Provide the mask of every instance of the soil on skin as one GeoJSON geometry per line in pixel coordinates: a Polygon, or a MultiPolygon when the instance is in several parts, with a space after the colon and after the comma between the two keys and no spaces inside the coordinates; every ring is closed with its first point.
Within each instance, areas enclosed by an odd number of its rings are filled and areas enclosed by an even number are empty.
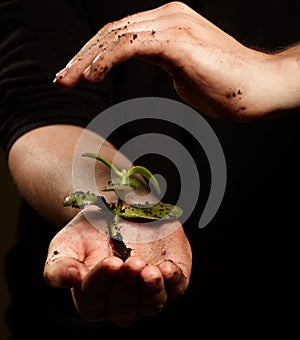
{"type": "Polygon", "coordinates": [[[115,256],[117,256],[120,258],[124,261],[126,261],[127,258],[130,257],[132,249],[126,246],[124,242],[122,240],[112,239],[111,240],[111,241],[113,249],[115,256]]]}

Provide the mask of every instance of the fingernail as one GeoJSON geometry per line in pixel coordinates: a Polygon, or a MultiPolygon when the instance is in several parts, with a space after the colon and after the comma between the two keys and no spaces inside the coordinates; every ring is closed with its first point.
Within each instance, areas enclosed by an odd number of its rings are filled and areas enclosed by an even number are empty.
{"type": "Polygon", "coordinates": [[[68,72],[68,68],[65,68],[63,69],[56,74],[55,79],[55,80],[59,80],[66,76],[67,72],[68,72]]]}
{"type": "Polygon", "coordinates": [[[91,72],[91,66],[90,66],[86,68],[83,73],[85,77],[86,76],[89,76],[91,72]]]}

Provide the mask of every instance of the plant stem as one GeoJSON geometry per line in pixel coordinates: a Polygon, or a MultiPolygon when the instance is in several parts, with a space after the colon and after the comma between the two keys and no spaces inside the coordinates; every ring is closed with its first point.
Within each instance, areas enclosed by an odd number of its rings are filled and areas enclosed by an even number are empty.
{"type": "Polygon", "coordinates": [[[110,237],[114,239],[122,240],[122,237],[119,231],[119,225],[118,227],[120,213],[122,206],[122,200],[118,197],[113,220],[110,225],[110,237]]]}
{"type": "Polygon", "coordinates": [[[124,261],[131,255],[131,248],[128,248],[123,241],[122,235],[121,234],[119,230],[119,224],[120,214],[122,207],[122,205],[123,201],[118,197],[117,203],[116,205],[114,217],[112,221],[109,226],[110,238],[112,244],[113,250],[115,255],[119,257],[124,261]]]}

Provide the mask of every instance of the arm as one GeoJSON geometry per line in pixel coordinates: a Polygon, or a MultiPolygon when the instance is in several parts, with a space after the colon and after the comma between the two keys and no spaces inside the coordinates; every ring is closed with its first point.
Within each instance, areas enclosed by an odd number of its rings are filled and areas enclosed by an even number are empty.
{"type": "Polygon", "coordinates": [[[265,53],[247,47],[243,45],[184,4],[179,2],[172,2],[156,9],[136,14],[106,25],[89,41],[82,48],[63,70],[58,73],[55,80],[57,86],[67,88],[75,86],[82,77],[91,82],[97,82],[102,80],[112,67],[133,57],[137,57],[149,62],[155,63],[165,69],[172,76],[175,88],[180,96],[199,111],[211,116],[219,118],[228,118],[236,120],[250,120],[272,116],[278,113],[286,113],[300,106],[299,92],[300,88],[300,44],[277,53],[265,53]]]}
{"type": "MultiPolygon", "coordinates": [[[[188,285],[191,269],[191,249],[182,227],[177,221],[170,222],[168,227],[175,231],[168,236],[152,242],[140,243],[129,243],[128,246],[133,249],[131,257],[125,262],[114,256],[109,245],[108,236],[103,231],[107,224],[107,217],[97,210],[82,210],[78,214],[76,209],[63,207],[62,203],[65,196],[74,190],[72,183],[72,162],[76,144],[84,129],[70,125],[51,125],[35,129],[20,137],[13,145],[9,154],[9,166],[20,192],[38,212],[61,228],[49,245],[48,254],[43,274],[47,283],[55,288],[71,288],[74,303],[82,317],[90,321],[109,320],[120,325],[128,325],[143,316],[158,313],[165,306],[184,293],[188,285]],[[95,220],[100,229],[90,223],[91,218],[95,220]]],[[[98,185],[104,187],[111,175],[106,166],[99,164],[98,185]]],[[[106,141],[100,154],[112,162],[117,150],[106,141]]],[[[89,143],[85,147],[92,147],[102,139],[91,131],[89,143]]],[[[120,158],[120,167],[125,167],[131,164],[124,158],[120,158]]],[[[88,162],[83,162],[83,176],[91,169],[87,167],[88,162]]]]}
{"type": "MultiPolygon", "coordinates": [[[[67,223],[75,215],[76,211],[62,205],[64,198],[74,190],[72,179],[72,165],[77,143],[85,128],[71,125],[48,125],[30,131],[19,138],[13,145],[10,151],[8,161],[9,167],[20,193],[41,215],[54,224],[59,226],[67,223]]],[[[110,177],[110,173],[103,165],[99,164],[97,177],[99,178],[99,187],[103,187],[110,177]]],[[[101,152],[103,156],[112,161],[117,151],[109,142],[105,141],[101,152]]],[[[91,131],[86,146],[87,150],[91,149],[103,142],[103,139],[91,131]]],[[[93,172],[93,168],[89,167],[89,162],[82,161],[82,171],[83,177],[88,171],[93,172]]],[[[124,163],[120,167],[129,166],[130,162],[123,159],[124,163]]],[[[92,188],[86,188],[87,191],[92,188]]]]}
{"type": "MultiPolygon", "coordinates": [[[[53,7],[53,1],[44,1],[42,13],[38,1],[29,2],[20,0],[1,3],[0,8],[1,18],[9,19],[10,25],[5,26],[1,48],[5,57],[1,58],[1,75],[0,84],[1,98],[0,141],[8,157],[9,168],[21,194],[33,207],[38,213],[53,223],[58,232],[49,246],[47,259],[44,269],[44,276],[49,285],[60,288],[71,288],[73,295],[74,303],[81,315],[88,320],[101,320],[106,319],[119,324],[130,324],[141,316],[159,312],[165,304],[184,292],[188,285],[191,267],[191,251],[181,225],[175,220],[174,232],[166,238],[144,244],[127,244],[133,249],[131,257],[125,263],[113,255],[107,236],[104,231],[107,223],[106,217],[98,212],[90,212],[96,219],[99,230],[86,219],[85,209],[79,212],[75,209],[63,206],[63,198],[74,191],[72,180],[72,163],[77,143],[84,129],[78,126],[84,126],[110,103],[111,88],[109,81],[96,88],[86,83],[72,91],[60,92],[51,83],[51,75],[63,61],[65,55],[73,54],[90,33],[89,29],[69,1],[57,1],[53,7]],[[119,304],[120,293],[136,304],[119,304]],[[99,286],[99,277],[104,279],[99,286]],[[102,301],[107,308],[103,309],[102,301]]],[[[98,163],[97,184],[102,187],[111,176],[106,167],[98,163]]],[[[105,142],[100,154],[111,161],[117,152],[110,143],[105,142]]],[[[100,136],[91,132],[85,146],[99,146],[100,136]]],[[[82,162],[82,179],[89,170],[94,171],[91,167],[93,162],[82,162]]],[[[127,159],[121,158],[123,166],[130,165],[127,159]]],[[[89,190],[88,186],[83,190],[89,190]]]]}

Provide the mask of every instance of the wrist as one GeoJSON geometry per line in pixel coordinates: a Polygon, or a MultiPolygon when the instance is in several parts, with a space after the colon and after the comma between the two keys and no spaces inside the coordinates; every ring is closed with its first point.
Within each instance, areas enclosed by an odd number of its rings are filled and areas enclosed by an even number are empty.
{"type": "Polygon", "coordinates": [[[300,107],[300,51],[299,47],[297,53],[294,53],[290,50],[283,51],[269,56],[269,67],[267,68],[268,72],[264,79],[265,79],[264,84],[268,95],[264,96],[266,100],[264,108],[264,115],[265,117],[278,115],[284,113],[292,112],[296,109],[300,107]]]}
{"type": "Polygon", "coordinates": [[[238,87],[241,91],[235,90],[227,98],[231,105],[231,115],[238,120],[248,120],[263,119],[288,113],[300,107],[300,48],[297,47],[295,52],[290,49],[274,54],[251,50],[244,65],[244,70],[238,87]]]}
{"type": "Polygon", "coordinates": [[[300,49],[298,55],[290,53],[291,51],[286,53],[282,53],[278,54],[278,70],[281,82],[280,87],[282,95],[278,103],[279,109],[283,110],[287,110],[294,109],[300,106],[300,95],[299,97],[300,89],[300,49]]]}

